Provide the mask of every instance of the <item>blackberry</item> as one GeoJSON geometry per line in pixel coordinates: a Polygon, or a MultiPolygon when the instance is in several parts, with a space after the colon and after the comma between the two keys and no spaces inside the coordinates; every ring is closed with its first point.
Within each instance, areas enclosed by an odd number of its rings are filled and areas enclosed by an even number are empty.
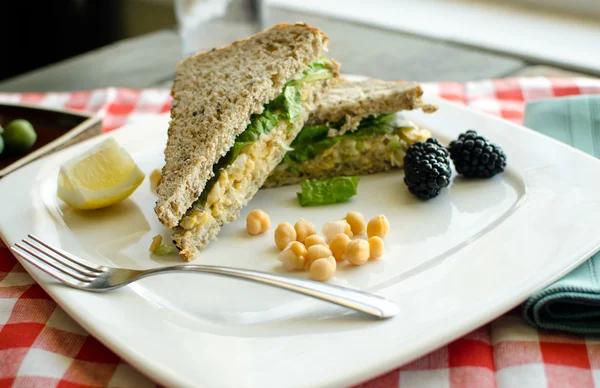
{"type": "Polygon", "coordinates": [[[451,142],[448,149],[456,170],[460,174],[468,178],[489,178],[499,173],[503,172],[506,166],[506,156],[501,148],[493,144],[473,130],[469,130],[465,133],[460,135],[458,139],[451,142]]]}
{"type": "Polygon", "coordinates": [[[405,174],[404,181],[411,193],[420,198],[426,200],[436,197],[440,193],[442,189],[448,186],[450,182],[451,173],[450,162],[446,149],[434,138],[430,138],[425,142],[417,142],[409,147],[404,158],[404,166],[405,174]]]}

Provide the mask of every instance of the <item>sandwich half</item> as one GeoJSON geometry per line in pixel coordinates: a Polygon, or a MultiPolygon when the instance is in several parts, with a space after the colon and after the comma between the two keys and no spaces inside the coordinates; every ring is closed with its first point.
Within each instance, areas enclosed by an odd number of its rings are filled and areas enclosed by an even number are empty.
{"type": "Polygon", "coordinates": [[[274,187],[297,183],[305,179],[323,179],[336,176],[365,175],[402,167],[405,153],[409,146],[419,141],[424,141],[431,136],[429,131],[419,128],[413,123],[402,119],[397,113],[408,110],[421,109],[426,113],[434,113],[438,107],[422,102],[423,91],[417,82],[398,82],[370,79],[356,82],[345,81],[329,91],[321,100],[317,108],[311,115],[306,125],[291,144],[292,149],[288,151],[280,164],[275,168],[266,181],[263,187],[274,187]]]}
{"type": "Polygon", "coordinates": [[[171,94],[173,98],[164,165],[157,190],[158,198],[154,211],[164,225],[173,229],[173,240],[183,258],[189,261],[216,236],[223,225],[236,219],[241,209],[254,195],[274,168],[279,164],[290,144],[302,128],[310,112],[315,108],[321,94],[338,80],[339,64],[322,56],[328,44],[328,37],[319,30],[304,24],[280,24],[248,38],[218,49],[193,55],[178,64],[171,94]]]}

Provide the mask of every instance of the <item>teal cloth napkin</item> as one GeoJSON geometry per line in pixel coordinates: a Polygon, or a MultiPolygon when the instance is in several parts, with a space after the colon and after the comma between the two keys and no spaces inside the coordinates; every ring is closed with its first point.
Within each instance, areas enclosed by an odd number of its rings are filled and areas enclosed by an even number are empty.
{"type": "MultiPolygon", "coordinates": [[[[579,334],[600,334],[600,251],[564,277],[530,297],[522,306],[523,316],[528,323],[537,328],[564,331],[579,334]]],[[[525,126],[561,141],[592,155],[600,158],[600,96],[575,96],[534,101],[527,104],[524,121],[525,126]]]]}

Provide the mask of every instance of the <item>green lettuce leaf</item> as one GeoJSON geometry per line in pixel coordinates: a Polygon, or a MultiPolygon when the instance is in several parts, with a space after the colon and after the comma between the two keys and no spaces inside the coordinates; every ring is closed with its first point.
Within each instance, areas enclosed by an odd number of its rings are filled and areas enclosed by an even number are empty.
{"type": "Polygon", "coordinates": [[[329,123],[325,124],[305,126],[296,138],[291,144],[292,151],[287,152],[283,160],[284,163],[298,164],[313,159],[324,151],[338,143],[341,139],[350,138],[358,140],[370,138],[394,133],[397,128],[393,124],[395,118],[395,114],[389,114],[375,117],[370,116],[363,119],[356,130],[352,132],[347,132],[340,136],[330,137],[327,136],[330,129],[339,130],[343,124],[343,121],[332,124],[329,123]]]}
{"type": "Polygon", "coordinates": [[[303,113],[303,109],[301,103],[301,96],[300,85],[296,82],[289,82],[284,88],[283,94],[285,101],[284,115],[287,120],[292,124],[296,122],[300,117],[303,113]]]}
{"type": "Polygon", "coordinates": [[[302,130],[292,142],[290,146],[302,146],[317,142],[318,141],[325,140],[331,127],[326,124],[321,124],[317,125],[310,125],[304,126],[302,130]]]}
{"type": "Polygon", "coordinates": [[[310,64],[307,68],[303,73],[303,76],[300,80],[300,82],[309,82],[323,79],[327,79],[332,77],[332,73],[330,69],[331,63],[327,58],[323,57],[318,60],[310,64]]]}
{"type": "Polygon", "coordinates": [[[376,117],[370,116],[363,119],[356,130],[352,132],[346,132],[343,136],[359,139],[370,138],[393,133],[397,128],[394,126],[395,114],[387,114],[385,115],[380,115],[376,117]]]}
{"type": "Polygon", "coordinates": [[[155,250],[154,255],[159,256],[164,256],[171,255],[177,253],[179,251],[175,245],[171,244],[160,244],[160,246],[155,250]]]}
{"type": "Polygon", "coordinates": [[[299,163],[313,158],[332,146],[339,141],[339,139],[333,138],[328,138],[327,135],[330,128],[328,125],[314,125],[310,126],[305,126],[291,144],[291,148],[295,150],[287,152],[284,158],[284,162],[299,163]]]}
{"type": "Polygon", "coordinates": [[[357,188],[359,181],[359,176],[338,176],[319,181],[315,180],[304,180],[300,183],[302,192],[297,194],[299,204],[304,207],[340,203],[345,201],[357,194],[357,188]]]}
{"type": "Polygon", "coordinates": [[[313,144],[309,144],[297,150],[292,151],[288,152],[284,158],[284,162],[301,163],[314,158],[340,141],[340,138],[329,138],[324,140],[317,142],[313,144]]]}

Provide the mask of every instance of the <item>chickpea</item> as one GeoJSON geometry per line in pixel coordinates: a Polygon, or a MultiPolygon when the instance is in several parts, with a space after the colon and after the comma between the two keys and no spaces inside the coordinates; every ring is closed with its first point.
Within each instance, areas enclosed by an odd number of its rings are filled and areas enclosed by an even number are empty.
{"type": "Polygon", "coordinates": [[[341,233],[337,235],[330,241],[329,248],[331,250],[332,254],[336,261],[343,261],[343,255],[349,242],[351,241],[349,237],[345,233],[341,233]]]}
{"type": "Polygon", "coordinates": [[[320,281],[326,281],[332,277],[335,271],[335,267],[336,266],[332,265],[332,261],[335,263],[335,260],[331,260],[325,258],[321,258],[312,263],[310,267],[309,277],[313,280],[320,281]]]}
{"type": "Polygon", "coordinates": [[[330,256],[326,258],[331,264],[333,266],[334,270],[337,269],[337,263],[334,257],[332,256],[330,256]]]}
{"type": "Polygon", "coordinates": [[[283,222],[278,225],[274,233],[274,237],[275,243],[280,250],[283,250],[291,242],[296,240],[296,231],[292,225],[286,222],[283,222]]]}
{"type": "Polygon", "coordinates": [[[260,209],[256,209],[249,213],[246,219],[246,227],[249,234],[253,235],[257,235],[266,232],[270,227],[270,219],[267,213],[260,209]]]}
{"type": "Polygon", "coordinates": [[[368,241],[360,239],[362,240],[354,240],[349,242],[344,253],[343,258],[349,262],[353,264],[358,266],[363,264],[367,262],[369,258],[370,254],[370,247],[368,241]]]}
{"type": "Polygon", "coordinates": [[[376,259],[384,255],[385,253],[385,248],[384,241],[378,236],[373,236],[368,239],[368,240],[370,248],[370,260],[372,259],[376,259]]]}
{"type": "Polygon", "coordinates": [[[353,235],[353,233],[350,226],[346,220],[338,220],[334,221],[329,221],[323,226],[322,231],[323,234],[327,240],[327,241],[331,241],[335,236],[341,233],[346,233],[350,239],[353,235]]]}
{"type": "Polygon", "coordinates": [[[297,241],[292,241],[287,245],[283,251],[279,254],[278,259],[283,265],[287,270],[299,270],[304,268],[305,264],[306,257],[307,251],[303,244],[297,241]]]}
{"type": "Polygon", "coordinates": [[[151,190],[156,193],[156,190],[161,178],[161,170],[157,169],[156,169],[154,170],[153,170],[149,177],[150,184],[151,186],[151,190]]]}
{"type": "Polygon", "coordinates": [[[356,235],[364,233],[366,229],[366,222],[362,213],[355,211],[351,211],[346,214],[345,220],[347,221],[351,228],[352,234],[356,235]]]}
{"type": "Polygon", "coordinates": [[[297,241],[304,243],[308,236],[316,234],[316,228],[314,224],[307,220],[301,218],[294,226],[296,233],[296,237],[297,241]]]}
{"type": "Polygon", "coordinates": [[[377,236],[383,239],[387,234],[389,230],[389,222],[384,215],[379,215],[374,218],[370,220],[367,226],[367,233],[368,237],[377,236]]]}
{"type": "Polygon", "coordinates": [[[313,262],[317,260],[322,258],[326,258],[333,255],[331,251],[327,245],[312,245],[307,251],[305,264],[305,268],[309,269],[313,262]]]}
{"type": "Polygon", "coordinates": [[[162,243],[163,237],[162,239],[162,235],[158,234],[152,238],[152,241],[150,246],[149,249],[151,253],[154,253],[162,243]]]}
{"type": "Polygon", "coordinates": [[[305,246],[308,250],[311,246],[318,245],[322,245],[327,246],[327,244],[324,239],[320,236],[316,234],[307,237],[305,241],[305,246]]]}

